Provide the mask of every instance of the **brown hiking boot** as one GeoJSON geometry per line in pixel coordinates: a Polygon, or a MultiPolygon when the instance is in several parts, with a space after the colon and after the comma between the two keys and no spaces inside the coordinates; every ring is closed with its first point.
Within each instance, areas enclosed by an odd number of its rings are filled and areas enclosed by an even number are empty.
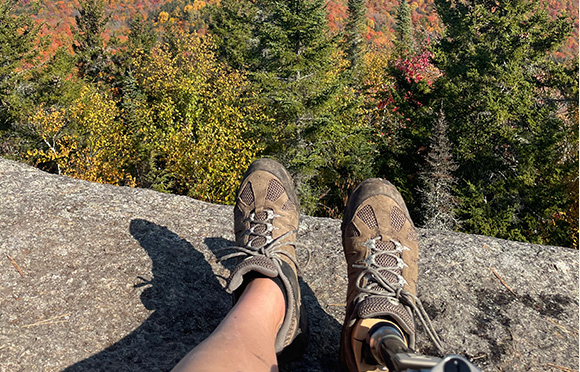
{"type": "Polygon", "coordinates": [[[415,345],[415,328],[413,311],[416,307],[416,287],[418,272],[418,246],[416,230],[401,195],[390,182],[380,179],[368,179],[359,184],[349,197],[342,225],[342,238],[344,251],[348,267],[348,283],[346,315],[341,337],[341,362],[349,371],[384,371],[365,350],[365,342],[370,329],[378,323],[388,321],[395,324],[405,336],[409,348],[413,349],[415,345]]]}
{"type": "Polygon", "coordinates": [[[234,226],[237,246],[228,248],[237,251],[221,258],[225,260],[237,257],[238,262],[229,279],[228,288],[232,293],[235,303],[249,282],[256,277],[272,278],[281,288],[286,302],[285,318],[275,341],[275,349],[281,361],[288,361],[299,356],[305,347],[307,329],[306,316],[302,302],[298,280],[295,250],[295,243],[299,222],[299,202],[295,192],[292,180],[286,169],[276,161],[269,159],[259,159],[252,163],[243,177],[234,208],[234,226]]]}

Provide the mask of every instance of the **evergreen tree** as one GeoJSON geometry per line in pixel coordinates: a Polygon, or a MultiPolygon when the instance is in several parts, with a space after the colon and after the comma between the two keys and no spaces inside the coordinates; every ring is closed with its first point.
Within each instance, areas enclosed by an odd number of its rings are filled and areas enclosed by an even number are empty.
{"type": "Polygon", "coordinates": [[[107,70],[110,65],[108,58],[105,52],[102,34],[109,19],[104,10],[104,4],[103,0],[79,0],[79,14],[75,16],[76,27],[73,33],[74,37],[73,47],[77,60],[76,64],[81,77],[96,81],[101,80],[107,75],[107,70]]]}
{"type": "Polygon", "coordinates": [[[396,56],[403,59],[413,54],[415,50],[411,15],[411,11],[407,0],[401,0],[397,12],[395,28],[395,35],[396,37],[394,43],[396,56]]]}
{"type": "Polygon", "coordinates": [[[314,214],[326,202],[319,200],[321,196],[339,198],[328,194],[336,188],[332,185],[341,173],[359,174],[365,170],[360,168],[364,162],[366,146],[359,141],[363,138],[358,134],[356,111],[357,104],[349,94],[339,94],[343,88],[341,77],[336,69],[338,62],[338,49],[330,39],[325,4],[323,0],[296,0],[287,2],[263,1],[263,19],[259,22],[256,32],[258,43],[253,52],[257,62],[253,76],[263,91],[265,106],[272,108],[272,114],[277,126],[273,134],[279,140],[271,144],[269,151],[287,164],[293,173],[306,211],[314,214]]]}
{"type": "Polygon", "coordinates": [[[16,157],[23,147],[27,145],[28,132],[23,124],[23,120],[32,109],[37,91],[37,85],[33,79],[39,68],[39,62],[37,58],[45,43],[45,39],[39,36],[40,26],[35,25],[33,20],[28,13],[16,15],[14,10],[17,0],[8,0],[0,2],[0,155],[16,157]]]}
{"type": "Polygon", "coordinates": [[[10,128],[18,116],[18,107],[27,94],[23,96],[18,93],[25,93],[27,81],[30,77],[30,68],[24,66],[34,63],[34,58],[38,55],[38,51],[35,47],[38,34],[38,27],[35,27],[33,21],[28,14],[14,15],[14,7],[18,0],[8,0],[0,3],[0,131],[4,131],[10,128]]]}
{"type": "Polygon", "coordinates": [[[443,99],[443,108],[447,115],[455,158],[459,165],[457,174],[462,181],[458,188],[462,198],[461,217],[465,231],[539,243],[556,242],[538,234],[551,219],[555,211],[566,207],[571,202],[558,188],[568,168],[568,162],[562,152],[563,145],[572,139],[568,136],[569,130],[556,111],[557,105],[554,99],[560,93],[544,88],[545,82],[555,77],[548,67],[549,53],[559,46],[572,30],[569,19],[565,14],[553,20],[537,0],[508,0],[498,3],[479,0],[468,2],[452,2],[436,0],[437,11],[446,28],[445,34],[435,49],[435,61],[444,74],[437,84],[436,94],[443,99]]]}
{"type": "Polygon", "coordinates": [[[336,45],[330,37],[324,0],[300,0],[284,1],[264,0],[254,2],[222,3],[223,7],[213,17],[214,21],[219,20],[221,24],[210,26],[218,40],[222,53],[227,52],[225,59],[231,61],[233,65],[246,67],[256,90],[261,92],[258,98],[272,120],[257,128],[266,146],[265,154],[276,157],[284,163],[292,172],[300,194],[303,207],[307,213],[323,213],[323,209],[333,210],[342,209],[343,199],[346,187],[336,185],[349,177],[359,179],[369,174],[371,153],[359,113],[360,101],[344,83],[343,75],[345,64],[336,45]],[[231,43],[228,39],[231,35],[237,42],[231,43]]]}
{"type": "Polygon", "coordinates": [[[419,219],[421,215],[421,197],[416,192],[421,186],[419,172],[425,157],[425,151],[433,121],[433,110],[427,105],[432,97],[432,87],[435,76],[428,43],[416,47],[413,35],[410,9],[407,0],[402,0],[398,6],[395,30],[394,51],[391,55],[389,63],[385,71],[387,75],[385,87],[380,90],[378,96],[382,98],[381,106],[383,111],[380,129],[383,134],[379,160],[381,176],[395,181],[400,191],[405,198],[411,217],[419,219]]]}
{"type": "Polygon", "coordinates": [[[138,14],[129,23],[130,30],[128,40],[128,55],[135,55],[139,51],[146,53],[150,52],[157,40],[157,36],[150,21],[140,14],[138,14]]]}
{"type": "Polygon", "coordinates": [[[214,36],[218,47],[218,56],[232,67],[236,69],[241,69],[249,67],[251,51],[257,41],[254,37],[255,26],[258,19],[258,7],[254,2],[246,0],[222,0],[219,5],[212,6],[209,12],[210,14],[209,29],[214,36]]]}
{"type": "Polygon", "coordinates": [[[426,161],[427,163],[425,171],[421,174],[421,179],[424,186],[420,191],[422,198],[423,220],[425,228],[443,230],[452,230],[457,223],[455,215],[455,209],[457,206],[456,198],[454,197],[452,187],[457,183],[453,173],[457,168],[451,150],[451,144],[447,136],[448,127],[444,113],[441,109],[438,118],[430,136],[430,149],[426,161]]]}
{"type": "Polygon", "coordinates": [[[347,9],[348,17],[345,28],[346,40],[346,46],[345,46],[347,57],[350,63],[349,69],[350,69],[352,76],[353,82],[356,86],[360,77],[360,70],[363,63],[363,59],[365,50],[365,46],[363,36],[365,30],[366,10],[366,0],[349,0],[347,9]]]}

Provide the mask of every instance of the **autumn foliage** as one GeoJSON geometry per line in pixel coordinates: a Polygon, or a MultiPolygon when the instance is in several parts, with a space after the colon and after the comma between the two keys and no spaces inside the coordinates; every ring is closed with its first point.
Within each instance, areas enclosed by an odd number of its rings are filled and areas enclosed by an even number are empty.
{"type": "Polygon", "coordinates": [[[393,1],[389,0],[348,1],[300,0],[285,2],[270,0],[94,0],[28,1],[7,0],[1,4],[0,55],[5,62],[0,69],[0,154],[33,164],[45,170],[94,182],[155,189],[219,203],[232,203],[243,172],[256,157],[267,156],[280,160],[292,173],[304,212],[320,216],[340,217],[348,194],[357,183],[367,177],[389,178],[400,190],[417,224],[545,244],[578,247],[578,119],[577,4],[569,0],[518,0],[455,2],[444,0],[393,1]]]}

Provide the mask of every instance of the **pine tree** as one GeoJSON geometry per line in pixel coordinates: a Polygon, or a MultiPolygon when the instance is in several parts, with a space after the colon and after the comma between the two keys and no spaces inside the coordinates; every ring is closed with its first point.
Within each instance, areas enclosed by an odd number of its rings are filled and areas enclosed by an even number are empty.
{"type": "Polygon", "coordinates": [[[559,46],[572,30],[569,18],[564,14],[553,20],[537,0],[508,0],[497,3],[480,0],[469,2],[452,2],[436,0],[437,11],[446,27],[444,35],[435,49],[435,62],[444,75],[436,83],[436,95],[443,99],[443,106],[449,125],[449,137],[453,144],[455,159],[459,165],[457,175],[462,181],[457,188],[462,199],[461,218],[464,231],[512,239],[545,243],[550,239],[539,234],[553,218],[555,210],[566,208],[570,201],[559,189],[570,166],[562,151],[570,133],[565,122],[557,113],[557,102],[554,98],[561,94],[556,88],[547,88],[546,83],[555,78],[549,67],[549,53],[559,46]]]}
{"type": "Polygon", "coordinates": [[[457,206],[457,202],[452,189],[456,182],[453,172],[457,170],[457,166],[453,160],[451,148],[451,144],[447,136],[448,127],[443,110],[441,110],[430,137],[430,150],[426,158],[427,165],[425,170],[421,175],[421,180],[424,186],[420,191],[422,198],[423,219],[425,228],[443,230],[452,230],[457,223],[455,212],[457,206]]]}
{"type": "Polygon", "coordinates": [[[109,18],[105,13],[103,0],[79,0],[79,14],[75,16],[76,27],[73,33],[74,35],[73,49],[77,57],[76,63],[80,76],[94,81],[103,79],[107,74],[107,69],[109,66],[108,58],[105,52],[102,34],[109,18]]]}
{"type": "Polygon", "coordinates": [[[363,36],[366,17],[366,0],[349,0],[347,9],[348,17],[345,29],[346,38],[345,42],[345,46],[347,57],[350,62],[349,68],[352,75],[351,77],[355,85],[359,85],[357,83],[360,78],[361,68],[365,51],[365,46],[363,36]]]}
{"type": "Polygon", "coordinates": [[[396,56],[403,59],[414,53],[415,49],[410,7],[409,8],[408,0],[401,0],[400,4],[397,11],[395,30],[395,35],[396,37],[394,42],[395,46],[395,52],[396,56]]]}

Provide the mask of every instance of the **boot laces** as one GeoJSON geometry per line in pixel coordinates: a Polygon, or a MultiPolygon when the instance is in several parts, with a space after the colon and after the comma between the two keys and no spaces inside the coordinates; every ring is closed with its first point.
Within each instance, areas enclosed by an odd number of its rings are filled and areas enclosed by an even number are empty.
{"type": "Polygon", "coordinates": [[[441,354],[444,354],[442,343],[434,328],[430,319],[418,297],[410,292],[404,289],[404,285],[408,283],[402,275],[402,269],[408,266],[401,257],[403,252],[411,249],[401,244],[398,240],[389,239],[394,245],[394,249],[390,250],[377,249],[377,242],[381,240],[381,237],[375,237],[361,243],[368,248],[371,253],[367,258],[358,263],[351,265],[355,268],[361,269],[356,281],[356,288],[360,291],[355,300],[361,301],[370,296],[377,296],[386,297],[392,303],[396,305],[401,304],[410,308],[420,321],[433,343],[441,354]],[[380,255],[386,255],[394,258],[396,262],[396,266],[387,266],[379,264],[378,259],[380,255]],[[395,281],[388,281],[383,274],[387,272],[392,274],[398,279],[395,281]]]}
{"type": "MultiPolygon", "coordinates": [[[[266,209],[262,212],[258,213],[252,211],[244,222],[250,222],[250,228],[244,233],[250,237],[244,246],[233,245],[221,249],[218,251],[235,251],[219,258],[220,262],[239,257],[264,256],[271,259],[279,273],[282,272],[281,265],[281,256],[287,257],[295,266],[299,271],[299,264],[296,258],[287,251],[280,248],[286,245],[301,246],[297,242],[284,240],[291,235],[298,232],[296,229],[289,231],[274,239],[272,233],[277,227],[273,226],[273,219],[280,216],[270,209],[266,209]]],[[[307,250],[309,255],[308,260],[310,262],[310,251],[307,250]]]]}

